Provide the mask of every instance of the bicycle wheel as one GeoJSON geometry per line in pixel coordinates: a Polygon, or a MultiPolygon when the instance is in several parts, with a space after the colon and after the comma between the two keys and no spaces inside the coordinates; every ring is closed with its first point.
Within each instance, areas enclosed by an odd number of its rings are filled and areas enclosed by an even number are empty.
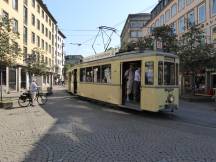
{"type": "Polygon", "coordinates": [[[47,104],[46,103],[48,99],[47,98],[47,96],[43,95],[42,95],[41,95],[37,97],[37,102],[41,105],[47,104]]]}
{"type": "Polygon", "coordinates": [[[23,99],[19,98],[18,101],[19,106],[22,107],[27,107],[31,104],[30,103],[29,99],[25,98],[27,99],[23,99]]]}

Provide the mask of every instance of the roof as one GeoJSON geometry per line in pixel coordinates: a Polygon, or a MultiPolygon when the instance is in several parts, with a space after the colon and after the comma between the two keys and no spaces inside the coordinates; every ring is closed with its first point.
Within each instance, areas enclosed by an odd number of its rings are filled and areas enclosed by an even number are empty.
{"type": "Polygon", "coordinates": [[[62,33],[64,32],[61,32],[59,29],[58,32],[65,40],[66,36],[62,33]]]}
{"type": "Polygon", "coordinates": [[[37,1],[41,6],[43,9],[49,16],[53,21],[56,25],[57,23],[57,22],[53,15],[51,13],[46,5],[46,4],[43,3],[43,0],[37,0],[37,1]]]}
{"type": "Polygon", "coordinates": [[[170,53],[162,52],[158,51],[146,50],[143,52],[138,52],[136,51],[128,52],[115,54],[117,55],[115,56],[103,59],[87,62],[86,62],[79,64],[82,65],[90,63],[98,63],[106,61],[125,60],[123,59],[126,59],[139,58],[151,56],[164,56],[169,57],[178,58],[178,56],[174,54],[170,53]]]}

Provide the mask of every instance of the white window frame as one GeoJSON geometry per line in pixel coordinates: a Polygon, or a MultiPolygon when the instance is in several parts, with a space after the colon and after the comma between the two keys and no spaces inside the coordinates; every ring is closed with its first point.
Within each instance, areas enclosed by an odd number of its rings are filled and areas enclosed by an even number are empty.
{"type": "Polygon", "coordinates": [[[198,6],[198,23],[202,23],[206,21],[206,4],[204,3],[198,6]],[[200,21],[200,8],[204,6],[205,8],[204,7],[205,11],[204,14],[205,12],[205,19],[202,21],[200,21]]]}

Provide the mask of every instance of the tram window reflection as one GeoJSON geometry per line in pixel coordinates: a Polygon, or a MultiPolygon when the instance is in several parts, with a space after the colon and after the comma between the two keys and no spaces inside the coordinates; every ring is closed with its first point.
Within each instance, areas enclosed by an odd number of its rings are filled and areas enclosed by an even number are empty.
{"type": "Polygon", "coordinates": [[[154,62],[146,62],[145,65],[145,84],[148,85],[153,85],[154,83],[154,62]]]}
{"type": "Polygon", "coordinates": [[[175,64],[171,62],[164,62],[164,85],[175,85],[175,64]]]}
{"type": "Polygon", "coordinates": [[[93,79],[94,83],[100,83],[101,79],[101,74],[100,76],[101,71],[101,67],[99,66],[95,66],[97,67],[93,67],[93,73],[94,71],[93,79]]]}
{"type": "Polygon", "coordinates": [[[111,83],[111,65],[103,65],[102,68],[102,83],[111,83]]]}
{"type": "Polygon", "coordinates": [[[85,82],[86,80],[86,69],[85,68],[81,68],[80,71],[80,82],[85,82]]]}
{"type": "Polygon", "coordinates": [[[86,67],[86,82],[92,82],[93,80],[93,71],[92,67],[88,67],[87,69],[86,67]]]}
{"type": "Polygon", "coordinates": [[[161,60],[158,64],[158,85],[163,85],[163,63],[161,60]]]}

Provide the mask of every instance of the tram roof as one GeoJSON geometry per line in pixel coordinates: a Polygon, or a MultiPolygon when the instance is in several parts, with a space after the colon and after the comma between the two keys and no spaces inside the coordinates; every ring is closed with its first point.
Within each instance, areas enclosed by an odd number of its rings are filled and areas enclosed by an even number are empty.
{"type": "Polygon", "coordinates": [[[94,63],[106,61],[125,60],[123,59],[126,59],[139,58],[151,56],[162,56],[169,57],[178,58],[178,56],[172,53],[168,53],[159,51],[145,50],[144,52],[132,51],[130,52],[118,53],[114,56],[112,57],[104,58],[96,60],[91,61],[83,62],[79,64],[76,65],[80,65],[90,63],[94,63]]]}

